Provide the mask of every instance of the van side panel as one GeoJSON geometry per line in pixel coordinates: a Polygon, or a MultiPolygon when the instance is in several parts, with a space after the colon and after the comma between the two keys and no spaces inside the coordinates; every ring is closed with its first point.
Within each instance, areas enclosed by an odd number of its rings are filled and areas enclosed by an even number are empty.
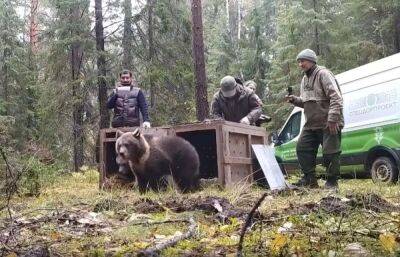
{"type": "Polygon", "coordinates": [[[343,94],[344,102],[344,111],[345,127],[343,132],[359,130],[391,124],[400,123],[400,79],[396,79],[389,81],[383,82],[373,85],[361,87],[362,83],[358,89],[343,94]]]}
{"type": "Polygon", "coordinates": [[[373,148],[377,146],[381,146],[389,148],[395,150],[400,149],[400,123],[396,123],[388,125],[380,126],[358,130],[351,131],[343,133],[342,140],[342,165],[353,164],[364,164],[364,163],[369,151],[373,148]]]}

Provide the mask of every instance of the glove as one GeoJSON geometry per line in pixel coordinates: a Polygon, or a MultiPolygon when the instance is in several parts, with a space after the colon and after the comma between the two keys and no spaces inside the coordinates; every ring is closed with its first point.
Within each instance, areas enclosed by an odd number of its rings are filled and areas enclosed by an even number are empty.
{"type": "Polygon", "coordinates": [[[241,123],[245,124],[250,125],[250,122],[248,118],[247,117],[247,116],[243,118],[240,120],[240,124],[241,123]]]}
{"type": "Polygon", "coordinates": [[[146,129],[147,128],[151,128],[151,126],[150,122],[146,121],[144,123],[143,121],[142,127],[146,129]]]}

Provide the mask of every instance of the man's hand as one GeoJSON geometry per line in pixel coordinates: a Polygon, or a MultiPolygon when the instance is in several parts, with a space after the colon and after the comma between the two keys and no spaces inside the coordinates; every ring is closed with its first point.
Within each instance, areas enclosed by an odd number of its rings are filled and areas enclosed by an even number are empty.
{"type": "Polygon", "coordinates": [[[248,118],[247,117],[247,116],[243,118],[240,120],[240,124],[241,123],[245,124],[250,125],[250,122],[248,118]]]}
{"type": "Polygon", "coordinates": [[[292,95],[286,95],[285,98],[286,102],[291,103],[294,101],[294,96],[292,95]]]}
{"type": "Polygon", "coordinates": [[[149,128],[151,128],[151,126],[150,122],[146,121],[144,123],[143,121],[142,127],[146,129],[149,128]]]}
{"type": "Polygon", "coordinates": [[[327,123],[327,127],[329,130],[330,134],[337,134],[339,130],[339,124],[337,122],[333,122],[329,121],[327,123]]]}

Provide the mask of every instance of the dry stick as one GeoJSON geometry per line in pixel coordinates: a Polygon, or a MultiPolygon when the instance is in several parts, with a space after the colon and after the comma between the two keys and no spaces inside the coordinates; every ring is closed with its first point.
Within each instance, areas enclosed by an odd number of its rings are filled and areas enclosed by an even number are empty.
{"type": "MultiPolygon", "coordinates": [[[[18,179],[18,175],[15,179],[12,173],[12,171],[2,147],[0,147],[0,153],[5,162],[6,166],[6,190],[7,198],[6,202],[7,202],[6,206],[12,226],[6,240],[2,243],[4,249],[6,247],[12,236],[14,236],[14,230],[15,228],[13,224],[13,219],[10,207],[10,203],[12,196],[15,192],[17,187],[16,184],[18,179]],[[8,184],[8,180],[12,180],[10,184],[8,184]]],[[[4,256],[5,252],[3,249],[1,252],[1,256],[4,256]]]]}
{"type": "Polygon", "coordinates": [[[255,212],[265,198],[269,193],[267,192],[262,195],[253,207],[249,213],[246,219],[246,221],[241,230],[239,244],[238,243],[237,253],[237,257],[243,257],[242,252],[244,237],[246,231],[249,226],[250,226],[252,218],[255,212]]]}
{"type": "Polygon", "coordinates": [[[189,221],[190,225],[188,231],[184,234],[177,236],[176,236],[171,239],[167,240],[164,242],[156,245],[152,247],[146,249],[142,251],[137,254],[138,257],[154,257],[159,256],[158,252],[167,248],[173,246],[180,241],[188,238],[192,236],[195,232],[197,225],[193,219],[194,218],[190,218],[189,221]]]}
{"type": "MultiPolygon", "coordinates": [[[[18,219],[23,217],[29,214],[34,213],[40,211],[56,211],[58,215],[59,214],[59,210],[56,208],[38,208],[30,210],[26,212],[24,212],[24,213],[17,216],[14,216],[14,219],[18,219]]],[[[0,219],[0,221],[3,220],[5,219],[0,219]]]]}
{"type": "MultiPolygon", "coordinates": [[[[13,194],[13,188],[17,182],[13,181],[14,183],[13,182],[10,186],[7,182],[6,184],[7,200],[7,209],[11,222],[12,220],[12,214],[10,208],[10,204],[11,198],[13,194]]],[[[12,174],[11,168],[9,164],[6,156],[4,152],[2,147],[0,147],[0,153],[5,162],[7,171],[6,172],[6,182],[10,176],[10,179],[14,180],[14,178],[12,174]]]]}
{"type": "MultiPolygon", "coordinates": [[[[342,212],[340,213],[341,215],[338,226],[336,232],[337,233],[341,232],[340,231],[341,225],[344,218],[344,213],[342,212]]],[[[336,252],[338,252],[339,248],[339,244],[337,239],[336,241],[336,252]]]]}
{"type": "Polygon", "coordinates": [[[182,219],[176,219],[178,220],[173,220],[155,221],[149,221],[137,222],[129,224],[128,224],[129,226],[142,225],[149,225],[147,226],[154,225],[162,224],[173,223],[190,223],[190,220],[182,219]]]}

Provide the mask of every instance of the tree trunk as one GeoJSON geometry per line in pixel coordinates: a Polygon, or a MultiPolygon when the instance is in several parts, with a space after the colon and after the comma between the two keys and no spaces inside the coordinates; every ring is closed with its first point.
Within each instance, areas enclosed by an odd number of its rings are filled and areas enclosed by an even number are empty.
{"type": "MultiPolygon", "coordinates": [[[[149,50],[148,54],[149,60],[149,69],[151,72],[153,65],[153,59],[155,50],[154,46],[153,29],[153,11],[156,1],[154,0],[148,0],[148,32],[149,50]]],[[[156,101],[155,100],[155,86],[152,77],[151,73],[149,77],[150,83],[150,105],[153,110],[154,110],[156,101]]]]}
{"type": "MultiPolygon", "coordinates": [[[[29,46],[28,65],[31,75],[31,83],[33,84],[37,82],[38,74],[38,67],[36,59],[36,55],[38,50],[38,32],[39,34],[37,18],[38,12],[38,0],[30,0],[30,5],[29,28],[29,46]]],[[[29,111],[31,111],[31,113],[35,113],[35,105],[36,99],[33,97],[28,97],[28,100],[25,102],[29,111]]],[[[35,127],[36,122],[34,116],[30,115],[26,119],[27,124],[27,128],[31,129],[35,127]]],[[[34,87],[26,87],[27,95],[34,96],[34,87]]]]}
{"type": "Polygon", "coordinates": [[[237,11],[238,13],[237,22],[238,20],[237,25],[238,26],[237,33],[237,38],[239,41],[241,37],[240,33],[241,35],[241,0],[238,0],[237,3],[238,6],[237,11]]]}
{"type": "Polygon", "coordinates": [[[98,95],[100,118],[100,123],[99,125],[100,129],[109,127],[109,122],[110,116],[106,105],[107,99],[106,68],[104,41],[103,17],[102,10],[102,0],[95,0],[95,24],[96,38],[97,60],[97,66],[98,70],[97,74],[98,88],[98,95]]]}
{"type": "MultiPolygon", "coordinates": [[[[4,116],[9,114],[9,107],[8,109],[9,101],[9,96],[10,92],[9,85],[9,69],[8,65],[9,61],[9,57],[11,56],[11,48],[9,47],[4,47],[3,52],[3,58],[2,62],[0,62],[2,66],[1,69],[1,83],[2,89],[1,94],[2,98],[1,101],[4,108],[3,112],[4,116]]],[[[9,4],[6,0],[4,3],[4,7],[3,7],[5,10],[3,20],[1,20],[0,27],[3,30],[2,37],[1,41],[6,45],[10,40],[9,35],[9,33],[4,33],[5,31],[7,32],[11,30],[9,22],[10,22],[10,15],[8,11],[6,10],[9,8],[8,4],[9,4]]]]}
{"type": "Polygon", "coordinates": [[[4,64],[3,62],[2,73],[3,73],[2,78],[3,91],[4,109],[4,114],[7,115],[9,114],[8,108],[9,100],[9,88],[8,69],[8,61],[10,54],[11,56],[10,50],[9,48],[5,48],[3,52],[4,64]]]}
{"type": "MultiPolygon", "coordinates": [[[[7,115],[8,113],[8,107],[9,96],[8,67],[8,59],[11,54],[10,51],[11,51],[9,47],[5,47],[3,51],[2,73],[2,84],[3,88],[2,93],[2,97],[4,101],[4,114],[7,115]]],[[[9,22],[8,12],[5,12],[5,16],[3,21],[2,28],[5,31],[9,31],[9,26],[8,22],[9,22]]],[[[2,42],[6,43],[8,40],[7,33],[3,33],[2,38],[2,42]]]]}
{"type": "Polygon", "coordinates": [[[228,0],[226,1],[226,5],[228,32],[229,36],[233,43],[237,43],[239,36],[239,21],[240,9],[239,11],[240,5],[240,0],[228,0]]]}
{"type": "MultiPolygon", "coordinates": [[[[77,172],[84,162],[83,142],[83,101],[82,97],[83,93],[81,89],[82,85],[80,78],[83,55],[83,50],[80,41],[76,41],[72,43],[71,50],[71,66],[72,86],[73,108],[73,134],[74,152],[73,150],[74,158],[74,171],[77,172]]],[[[80,19],[80,11],[78,7],[71,10],[71,18],[75,20],[80,19]]]]}
{"type": "Polygon", "coordinates": [[[196,108],[197,120],[202,121],[209,116],[209,109],[207,97],[206,73],[205,71],[204,48],[203,35],[202,12],[201,0],[192,0],[192,7],[191,5],[192,17],[193,48],[194,60],[195,71],[196,85],[196,108]]]}
{"type": "Polygon", "coordinates": [[[31,0],[30,13],[29,35],[30,39],[30,49],[32,54],[36,54],[37,50],[38,36],[38,31],[37,14],[38,4],[38,0],[31,0]]]}
{"type": "Polygon", "coordinates": [[[133,36],[132,29],[132,5],[131,0],[124,0],[123,9],[124,7],[124,29],[122,42],[123,54],[123,61],[122,65],[124,69],[132,70],[133,66],[133,62],[132,45],[133,36]]]}
{"type": "Polygon", "coordinates": [[[227,29],[230,34],[230,21],[229,8],[230,10],[229,0],[226,0],[226,18],[227,16],[226,25],[227,29]]]}
{"type": "Polygon", "coordinates": [[[394,47],[395,53],[399,53],[400,51],[400,10],[398,9],[395,10],[394,25],[394,32],[395,30],[394,37],[394,47]]]}
{"type": "MultiPolygon", "coordinates": [[[[314,34],[315,40],[315,49],[316,55],[320,55],[320,51],[319,34],[318,25],[319,24],[315,23],[315,36],[314,34]]],[[[314,13],[315,11],[315,13],[319,12],[317,10],[317,0],[313,0],[314,13]]],[[[317,15],[314,16],[315,20],[317,19],[317,15]]]]}

